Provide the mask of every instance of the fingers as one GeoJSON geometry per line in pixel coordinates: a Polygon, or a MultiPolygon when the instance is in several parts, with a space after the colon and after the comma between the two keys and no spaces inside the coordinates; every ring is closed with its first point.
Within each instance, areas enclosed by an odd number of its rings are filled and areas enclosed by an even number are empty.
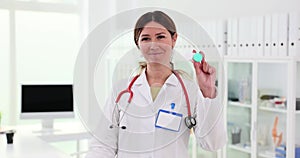
{"type": "Polygon", "coordinates": [[[216,70],[213,66],[209,65],[206,61],[203,62],[202,71],[207,74],[212,74],[216,72],[216,70]]]}
{"type": "Polygon", "coordinates": [[[204,62],[205,62],[205,55],[203,51],[198,52],[202,55],[202,59],[201,63],[204,62]]]}
{"type": "Polygon", "coordinates": [[[208,72],[209,66],[207,63],[208,62],[203,61],[202,63],[203,67],[202,69],[206,74],[208,72]]]}
{"type": "Polygon", "coordinates": [[[198,62],[192,61],[197,75],[201,73],[200,71],[201,71],[200,65],[202,65],[198,62]]]}
{"type": "Polygon", "coordinates": [[[196,71],[196,74],[200,74],[202,72],[208,74],[212,74],[216,72],[216,69],[212,66],[209,65],[205,60],[205,56],[204,52],[200,51],[199,53],[202,54],[203,57],[201,62],[196,62],[192,60],[194,67],[196,71]]]}
{"type": "Polygon", "coordinates": [[[208,70],[209,75],[210,74],[214,74],[216,71],[216,69],[214,67],[210,66],[208,70]]]}

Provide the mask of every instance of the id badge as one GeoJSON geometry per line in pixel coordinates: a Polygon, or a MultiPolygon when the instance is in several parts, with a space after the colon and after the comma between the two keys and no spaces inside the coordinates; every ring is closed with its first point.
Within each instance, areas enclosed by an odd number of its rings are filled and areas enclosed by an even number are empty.
{"type": "Polygon", "coordinates": [[[156,120],[155,125],[156,128],[160,128],[172,131],[178,132],[180,129],[182,117],[183,115],[178,113],[165,110],[161,109],[160,109],[157,116],[156,120]]]}

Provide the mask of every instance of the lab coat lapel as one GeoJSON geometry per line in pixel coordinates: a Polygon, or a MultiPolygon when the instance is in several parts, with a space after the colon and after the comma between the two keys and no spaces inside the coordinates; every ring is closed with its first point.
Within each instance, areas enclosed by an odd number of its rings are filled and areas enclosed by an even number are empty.
{"type": "Polygon", "coordinates": [[[180,88],[177,87],[180,86],[178,81],[175,75],[173,74],[171,74],[165,82],[164,85],[160,91],[155,101],[156,102],[158,102],[158,104],[162,104],[163,105],[170,101],[175,99],[178,94],[180,94],[180,88]]]}
{"type": "MultiPolygon", "coordinates": [[[[152,103],[152,97],[150,93],[150,88],[145,74],[145,70],[141,75],[136,81],[134,84],[134,92],[132,92],[137,94],[133,94],[137,96],[142,96],[142,98],[146,104],[148,104],[152,103]]],[[[142,100],[137,101],[140,103],[143,103],[143,102],[140,101],[142,100]]],[[[141,99],[141,97],[138,98],[141,99]]]]}
{"type": "Polygon", "coordinates": [[[178,80],[174,74],[171,74],[168,78],[165,83],[167,86],[178,86],[179,83],[178,80]]]}
{"type": "MultiPolygon", "coordinates": [[[[138,78],[134,84],[133,90],[135,90],[132,92],[136,93],[135,96],[142,96],[144,102],[141,101],[143,100],[139,100],[136,102],[140,103],[144,103],[148,105],[149,104],[153,103],[149,85],[146,76],[145,71],[144,71],[139,78],[138,78]]],[[[177,89],[174,87],[178,86],[179,83],[178,80],[174,74],[172,74],[166,81],[164,85],[164,86],[161,91],[166,88],[168,88],[167,89],[172,87],[172,93],[175,94],[177,94],[173,91],[177,89]]],[[[156,99],[156,100],[160,100],[161,95],[158,95],[156,99]]],[[[138,99],[140,99],[139,97],[138,99]]]]}

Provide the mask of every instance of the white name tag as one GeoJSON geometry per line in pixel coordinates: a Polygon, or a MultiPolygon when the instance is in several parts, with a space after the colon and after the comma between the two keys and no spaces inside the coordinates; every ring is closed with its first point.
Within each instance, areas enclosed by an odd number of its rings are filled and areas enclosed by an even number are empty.
{"type": "Polygon", "coordinates": [[[177,132],[180,130],[181,122],[182,118],[182,114],[181,114],[174,112],[169,111],[160,109],[157,116],[156,120],[155,125],[156,128],[160,128],[177,132]]]}

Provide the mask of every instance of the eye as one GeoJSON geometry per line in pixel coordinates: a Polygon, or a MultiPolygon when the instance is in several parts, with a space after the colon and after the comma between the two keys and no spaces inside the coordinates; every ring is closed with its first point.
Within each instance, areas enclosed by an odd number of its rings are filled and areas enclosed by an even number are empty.
{"type": "Polygon", "coordinates": [[[162,39],[167,38],[163,35],[159,35],[158,37],[157,35],[157,39],[162,39]]]}
{"type": "Polygon", "coordinates": [[[144,37],[140,40],[143,41],[149,41],[151,39],[148,37],[144,37]]]}

